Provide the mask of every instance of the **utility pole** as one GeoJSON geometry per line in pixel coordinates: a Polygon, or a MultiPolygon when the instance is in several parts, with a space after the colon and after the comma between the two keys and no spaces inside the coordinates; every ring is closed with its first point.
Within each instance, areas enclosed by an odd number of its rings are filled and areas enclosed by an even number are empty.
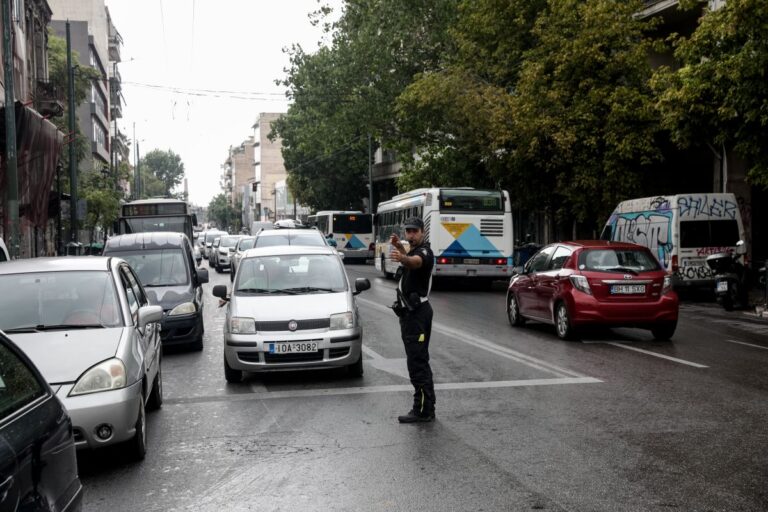
{"type": "Polygon", "coordinates": [[[139,141],[136,141],[136,158],[137,160],[136,164],[137,180],[137,192],[138,196],[137,199],[141,198],[143,183],[141,175],[140,162],[140,156],[139,141]]]}
{"type": "Polygon", "coordinates": [[[133,124],[133,138],[134,146],[133,150],[134,154],[134,174],[135,172],[134,179],[134,186],[133,199],[139,199],[138,192],[138,174],[137,161],[136,154],[137,156],[136,140],[135,125],[135,121],[133,124]]]}
{"type": "Polygon", "coordinates": [[[69,149],[70,195],[70,242],[78,242],[78,221],[77,217],[78,189],[78,184],[77,167],[75,145],[76,140],[75,111],[75,101],[74,70],[72,63],[72,52],[69,20],[66,21],[66,29],[67,63],[68,87],[68,105],[69,127],[70,136],[69,149]]]}
{"type": "Polygon", "coordinates": [[[3,38],[3,57],[5,92],[5,134],[7,186],[5,192],[5,202],[6,214],[9,221],[9,243],[10,255],[12,259],[18,258],[20,245],[19,236],[19,213],[18,176],[16,136],[15,101],[13,73],[13,48],[11,28],[11,18],[10,11],[12,3],[8,0],[2,0],[3,38]]]}
{"type": "Polygon", "coordinates": [[[372,170],[372,141],[371,136],[372,135],[368,134],[368,163],[369,195],[369,200],[368,213],[373,215],[373,193],[372,170]]]}

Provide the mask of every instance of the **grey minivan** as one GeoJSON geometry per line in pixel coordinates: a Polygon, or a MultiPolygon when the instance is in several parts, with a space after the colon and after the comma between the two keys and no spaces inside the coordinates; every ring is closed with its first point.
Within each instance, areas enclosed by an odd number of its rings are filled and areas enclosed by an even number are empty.
{"type": "Polygon", "coordinates": [[[166,232],[147,232],[116,236],[108,239],[102,255],[119,257],[127,261],[137,273],[151,303],[162,306],[163,314],[161,337],[163,346],[178,345],[186,345],[196,350],[202,350],[204,329],[202,284],[207,283],[209,278],[208,270],[196,266],[191,244],[185,234],[166,232]]]}

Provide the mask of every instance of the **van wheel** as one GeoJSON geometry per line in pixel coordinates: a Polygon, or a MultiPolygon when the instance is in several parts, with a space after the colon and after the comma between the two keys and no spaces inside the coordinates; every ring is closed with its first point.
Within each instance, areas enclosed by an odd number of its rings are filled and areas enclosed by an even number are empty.
{"type": "Polygon", "coordinates": [[[652,334],[655,340],[662,341],[670,341],[676,329],[677,321],[671,322],[665,322],[651,329],[652,334]]]}
{"type": "Polygon", "coordinates": [[[575,331],[572,325],[566,304],[563,302],[559,302],[556,307],[555,314],[555,327],[558,337],[564,340],[573,340],[575,337],[575,331]]]}
{"type": "Polygon", "coordinates": [[[232,383],[240,383],[243,378],[243,372],[239,370],[232,369],[229,365],[226,359],[226,356],[224,356],[224,368],[225,378],[227,382],[232,383]]]}
{"type": "Polygon", "coordinates": [[[507,314],[510,325],[516,327],[525,325],[525,319],[520,315],[518,302],[514,294],[515,293],[510,293],[507,303],[507,314]]]}

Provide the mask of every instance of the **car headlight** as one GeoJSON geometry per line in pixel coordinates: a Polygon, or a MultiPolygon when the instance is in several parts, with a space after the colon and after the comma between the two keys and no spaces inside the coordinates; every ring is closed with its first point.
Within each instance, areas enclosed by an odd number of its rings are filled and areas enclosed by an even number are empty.
{"type": "Polygon", "coordinates": [[[230,333],[237,334],[252,334],[256,333],[255,321],[253,318],[235,317],[230,318],[230,333]]]}
{"type": "Polygon", "coordinates": [[[196,312],[196,308],[194,303],[190,302],[186,302],[178,305],[171,310],[168,316],[191,314],[196,312]]]}
{"type": "Polygon", "coordinates": [[[119,358],[112,358],[96,365],[85,372],[78,380],[68,396],[81,395],[123,388],[126,386],[126,371],[124,363],[119,358]]]}
{"type": "Polygon", "coordinates": [[[334,330],[349,329],[354,327],[354,316],[352,312],[346,312],[342,313],[334,314],[330,316],[330,330],[334,330]]]}

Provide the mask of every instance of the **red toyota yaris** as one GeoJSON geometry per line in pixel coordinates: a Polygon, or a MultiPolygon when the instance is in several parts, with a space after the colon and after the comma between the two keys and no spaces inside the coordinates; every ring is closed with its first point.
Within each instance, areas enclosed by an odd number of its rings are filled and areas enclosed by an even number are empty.
{"type": "Polygon", "coordinates": [[[669,340],[675,332],[679,307],[678,298],[672,287],[672,276],[664,271],[649,249],[635,244],[603,241],[575,241],[556,243],[544,247],[526,263],[523,272],[512,277],[507,294],[507,314],[511,326],[522,326],[527,319],[554,324],[558,337],[571,340],[580,326],[597,325],[612,327],[635,327],[649,329],[657,340],[669,340]]]}

